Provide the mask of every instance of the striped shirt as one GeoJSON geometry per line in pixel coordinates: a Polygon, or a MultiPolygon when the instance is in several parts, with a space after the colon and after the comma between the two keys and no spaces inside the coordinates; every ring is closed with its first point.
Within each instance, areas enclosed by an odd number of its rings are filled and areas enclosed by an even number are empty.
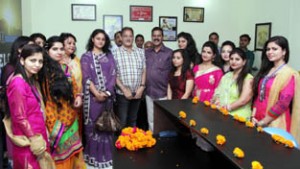
{"type": "MultiPolygon", "coordinates": [[[[123,85],[131,90],[131,92],[135,92],[141,84],[142,82],[142,76],[143,72],[146,67],[144,50],[136,47],[132,47],[132,51],[131,52],[127,51],[127,49],[122,46],[112,51],[116,62],[116,70],[118,79],[122,82],[123,85]]],[[[117,94],[119,94],[123,95],[123,93],[118,87],[117,89],[117,94]]]]}

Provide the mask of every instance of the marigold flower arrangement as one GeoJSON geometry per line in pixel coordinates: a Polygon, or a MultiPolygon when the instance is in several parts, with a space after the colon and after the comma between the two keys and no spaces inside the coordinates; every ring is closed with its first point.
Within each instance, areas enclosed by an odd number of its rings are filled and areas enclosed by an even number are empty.
{"type": "Polygon", "coordinates": [[[199,101],[199,99],[196,95],[192,100],[193,105],[194,104],[197,104],[199,101]]]}
{"type": "Polygon", "coordinates": [[[233,151],[234,156],[238,158],[244,158],[245,154],[244,154],[243,150],[238,147],[235,147],[233,151]]]}
{"type": "Polygon", "coordinates": [[[222,145],[226,143],[226,140],[225,136],[224,136],[220,134],[219,133],[216,137],[217,143],[218,145],[222,145]]]}
{"type": "Polygon", "coordinates": [[[204,106],[210,106],[210,102],[206,100],[207,101],[202,102],[206,105],[204,106]]]}
{"type": "Polygon", "coordinates": [[[252,164],[252,169],[263,169],[263,167],[260,162],[256,161],[252,161],[251,166],[252,164]]]}
{"type": "Polygon", "coordinates": [[[192,127],[196,126],[196,121],[192,119],[189,121],[190,126],[192,127]]]}
{"type": "Polygon", "coordinates": [[[203,134],[208,135],[209,134],[209,130],[206,128],[204,127],[200,129],[200,132],[203,134]]]}
{"type": "Polygon", "coordinates": [[[272,139],[278,144],[282,144],[289,148],[294,148],[294,143],[292,141],[288,140],[281,136],[276,134],[272,134],[272,139]]]}
{"type": "Polygon", "coordinates": [[[120,135],[115,143],[116,148],[119,149],[125,148],[130,151],[136,151],[139,149],[148,147],[149,148],[155,145],[156,143],[156,139],[154,138],[153,137],[151,130],[145,131],[136,127],[128,127],[123,129],[120,135]]]}
{"type": "Polygon", "coordinates": [[[179,113],[179,117],[185,119],[187,116],[185,112],[184,111],[180,111],[179,113]]]}

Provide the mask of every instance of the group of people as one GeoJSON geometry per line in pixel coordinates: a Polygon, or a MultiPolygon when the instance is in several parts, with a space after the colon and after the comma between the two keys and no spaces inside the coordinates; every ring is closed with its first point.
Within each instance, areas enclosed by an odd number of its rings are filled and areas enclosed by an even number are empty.
{"type": "Polygon", "coordinates": [[[39,160],[50,154],[55,163],[57,169],[78,168],[110,168],[113,164],[112,158],[113,132],[98,131],[95,126],[98,119],[104,111],[115,106],[115,111],[120,120],[122,128],[129,126],[136,126],[141,99],[146,99],[148,125],[150,130],[154,131],[153,114],[153,101],[167,99],[186,99],[197,96],[201,102],[209,101],[220,107],[226,108],[232,116],[236,114],[243,117],[259,126],[272,126],[281,128],[293,134],[296,139],[300,141],[299,119],[298,114],[299,108],[297,104],[299,92],[299,74],[287,65],[289,58],[289,47],[287,39],[281,36],[272,37],[266,43],[263,50],[261,66],[255,78],[251,73],[254,55],[246,48],[250,41],[249,35],[240,35],[240,47],[236,48],[233,42],[225,41],[219,49],[218,44],[218,34],[214,32],[209,37],[209,41],[205,42],[198,53],[196,43],[191,34],[184,32],[178,34],[178,49],[174,51],[164,45],[162,28],[154,27],[151,32],[152,40],[144,43],[144,37],[139,34],[134,38],[134,30],[130,27],[125,27],[115,34],[115,44],[113,48],[109,37],[103,29],[97,29],[92,32],[86,46],[86,51],[80,58],[76,56],[76,37],[70,33],[63,33],[59,36],[52,36],[47,39],[41,33],[34,34],[30,37],[22,36],[16,39],[13,43],[9,62],[3,69],[1,77],[1,85],[6,88],[6,98],[9,111],[5,112],[6,118],[11,121],[11,137],[21,136],[29,140],[29,145],[21,147],[19,143],[10,137],[6,141],[9,156],[13,161],[14,168],[40,168],[39,160]],[[136,46],[132,45],[135,39],[136,46]]]}

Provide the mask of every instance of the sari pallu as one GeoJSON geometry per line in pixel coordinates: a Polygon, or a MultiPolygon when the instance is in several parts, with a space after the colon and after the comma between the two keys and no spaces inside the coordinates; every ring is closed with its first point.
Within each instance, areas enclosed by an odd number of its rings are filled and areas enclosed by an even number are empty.
{"type": "Polygon", "coordinates": [[[81,151],[82,149],[82,145],[78,130],[79,128],[78,120],[76,119],[70,127],[65,131],[65,126],[57,120],[53,130],[50,136],[51,144],[51,152],[54,159],[57,163],[64,161],[64,160],[73,155],[81,151]]]}
{"type": "MultiPolygon", "coordinates": [[[[58,169],[63,168],[69,168],[75,166],[75,163],[79,164],[84,164],[84,162],[82,157],[78,158],[82,152],[83,148],[79,134],[79,126],[77,118],[78,118],[77,111],[72,106],[70,102],[63,99],[64,98],[58,99],[62,107],[58,107],[58,104],[54,102],[54,101],[50,95],[49,84],[49,80],[48,78],[42,88],[47,91],[46,94],[48,93],[47,97],[46,108],[46,125],[50,133],[50,138],[51,152],[52,156],[55,161],[56,166],[58,169]],[[78,162],[75,161],[77,158],[78,162]]],[[[78,91],[78,89],[73,75],[68,73],[69,77],[69,82],[72,83],[73,90],[72,92],[75,98],[78,91]]],[[[85,165],[81,165],[77,168],[81,169],[86,167],[84,166],[85,165]]]]}
{"type": "MultiPolygon", "coordinates": [[[[286,86],[292,77],[294,77],[295,81],[294,98],[293,96],[292,105],[291,113],[292,111],[291,122],[291,133],[295,138],[299,145],[300,141],[300,103],[299,105],[300,99],[300,82],[299,73],[294,70],[288,66],[286,65],[278,72],[274,80],[269,97],[268,98],[267,112],[269,112],[273,105],[275,105],[278,100],[280,93],[281,89],[285,86],[286,86]]],[[[281,115],[269,124],[270,127],[275,127],[287,130],[286,125],[286,118],[285,113],[284,111],[281,115]]]]}

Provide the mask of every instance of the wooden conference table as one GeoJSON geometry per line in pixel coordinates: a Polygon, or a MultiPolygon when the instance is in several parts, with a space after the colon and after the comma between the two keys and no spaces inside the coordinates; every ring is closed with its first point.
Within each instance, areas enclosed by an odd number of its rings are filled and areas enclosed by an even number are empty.
{"type": "Polygon", "coordinates": [[[162,169],[181,168],[192,169],[201,168],[205,169],[210,168],[240,168],[251,169],[251,161],[258,160],[264,167],[264,169],[300,169],[300,151],[296,149],[289,149],[277,144],[272,141],[271,136],[266,133],[258,133],[255,128],[248,128],[243,124],[232,119],[232,116],[224,116],[216,110],[213,110],[209,107],[205,107],[203,103],[192,104],[191,100],[167,100],[163,101],[154,101],[154,133],[156,137],[160,131],[172,130],[181,133],[178,137],[168,138],[163,138],[157,137],[157,143],[153,148],[140,150],[136,152],[132,152],[125,150],[113,150],[113,155],[114,169],[162,169]],[[195,141],[190,138],[190,130],[199,135],[209,142],[217,151],[210,153],[203,152],[195,145],[195,141]],[[246,156],[242,159],[237,159],[233,154],[233,149],[239,146],[244,152],[246,156]],[[216,134],[223,134],[226,138],[227,142],[222,146],[216,144],[216,134]],[[183,120],[178,118],[178,112],[182,110],[187,113],[187,118],[183,120]],[[203,127],[209,128],[209,134],[206,136],[201,134],[199,131],[203,127]],[[188,123],[190,119],[194,119],[198,124],[194,127],[190,127],[188,123]]]}

